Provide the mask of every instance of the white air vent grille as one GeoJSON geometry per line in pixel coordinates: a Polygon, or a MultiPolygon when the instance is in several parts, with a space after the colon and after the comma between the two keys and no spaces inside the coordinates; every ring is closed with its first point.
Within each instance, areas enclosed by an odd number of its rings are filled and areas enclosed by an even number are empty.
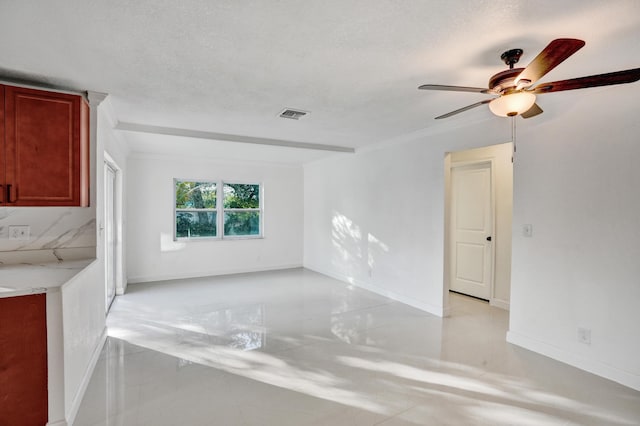
{"type": "Polygon", "coordinates": [[[296,110],[288,108],[285,108],[279,115],[279,117],[298,120],[300,118],[308,114],[308,112],[306,111],[296,110]]]}

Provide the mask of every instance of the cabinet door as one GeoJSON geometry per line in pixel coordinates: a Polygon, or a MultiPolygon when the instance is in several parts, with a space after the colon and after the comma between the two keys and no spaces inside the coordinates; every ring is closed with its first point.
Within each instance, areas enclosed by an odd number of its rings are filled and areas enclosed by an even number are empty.
{"type": "Polygon", "coordinates": [[[25,426],[46,425],[48,418],[47,359],[46,304],[46,294],[0,298],[0,426],[25,426]]]}
{"type": "Polygon", "coordinates": [[[88,206],[88,133],[86,129],[88,122],[87,106],[79,95],[55,93],[31,89],[5,86],[5,164],[6,172],[5,185],[10,186],[10,191],[5,190],[5,205],[24,206],[88,206]]]}

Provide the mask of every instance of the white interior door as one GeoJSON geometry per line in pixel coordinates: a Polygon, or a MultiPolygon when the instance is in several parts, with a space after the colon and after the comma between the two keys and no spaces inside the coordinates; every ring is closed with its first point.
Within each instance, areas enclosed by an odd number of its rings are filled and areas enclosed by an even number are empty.
{"type": "Polygon", "coordinates": [[[451,290],[487,300],[491,299],[491,287],[493,259],[493,234],[492,183],[491,162],[454,167],[451,170],[451,222],[450,284],[451,290]]]}
{"type": "Polygon", "coordinates": [[[105,277],[106,295],[105,308],[107,312],[115,297],[116,283],[116,241],[117,237],[116,220],[116,199],[115,195],[116,187],[116,171],[107,163],[105,163],[104,172],[105,192],[104,208],[105,238],[105,277]]]}

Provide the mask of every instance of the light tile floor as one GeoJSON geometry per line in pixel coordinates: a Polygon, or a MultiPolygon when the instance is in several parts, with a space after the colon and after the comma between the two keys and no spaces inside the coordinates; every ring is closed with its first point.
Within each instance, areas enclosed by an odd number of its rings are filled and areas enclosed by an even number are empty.
{"type": "Polygon", "coordinates": [[[506,343],[508,313],[475,299],[451,294],[451,317],[443,319],[307,270],[293,270],[131,285],[126,295],[116,299],[107,321],[109,337],[94,372],[74,425],[155,425],[280,425],[640,425],[640,393],[625,387],[506,343]]]}

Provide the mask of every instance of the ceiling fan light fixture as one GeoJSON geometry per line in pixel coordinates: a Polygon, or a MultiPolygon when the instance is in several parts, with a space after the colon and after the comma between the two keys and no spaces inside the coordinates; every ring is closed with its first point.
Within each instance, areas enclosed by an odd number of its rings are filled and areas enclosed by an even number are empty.
{"type": "Polygon", "coordinates": [[[500,96],[489,103],[489,108],[495,115],[505,117],[513,116],[521,114],[529,110],[534,104],[536,100],[536,96],[532,93],[521,91],[500,96]]]}

